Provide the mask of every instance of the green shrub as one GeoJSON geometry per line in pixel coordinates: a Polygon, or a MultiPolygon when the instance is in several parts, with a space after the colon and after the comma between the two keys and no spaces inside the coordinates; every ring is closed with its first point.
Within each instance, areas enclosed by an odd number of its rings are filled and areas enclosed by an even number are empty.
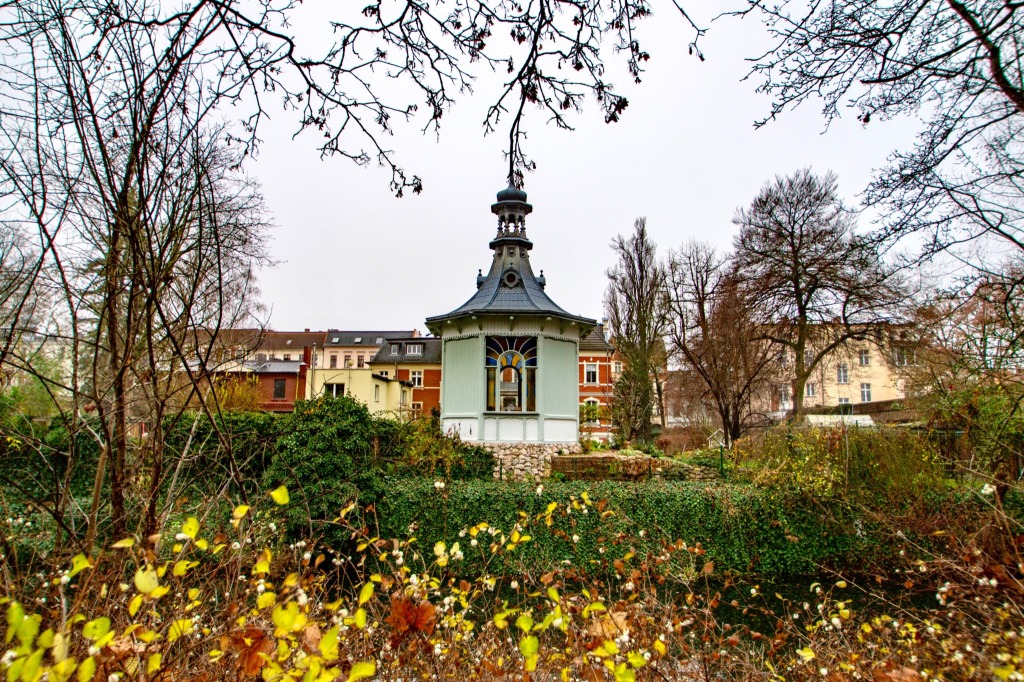
{"type": "Polygon", "coordinates": [[[321,396],[307,401],[297,401],[295,411],[281,419],[281,434],[277,441],[277,454],[263,476],[264,488],[271,489],[283,484],[291,491],[292,502],[287,511],[289,528],[292,532],[320,534],[346,503],[358,493],[360,480],[367,476],[373,462],[378,427],[390,435],[391,423],[373,418],[365,405],[348,396],[340,397],[321,396]]]}
{"type": "Polygon", "coordinates": [[[392,449],[381,455],[386,461],[379,464],[391,475],[408,475],[460,480],[477,478],[492,479],[496,460],[493,455],[484,448],[462,442],[458,436],[441,433],[438,419],[432,417],[419,419],[400,425],[400,435],[396,440],[392,449]]]}
{"type": "Polygon", "coordinates": [[[237,474],[249,491],[254,489],[263,476],[273,457],[283,418],[274,414],[263,412],[230,412],[215,415],[213,422],[202,413],[186,413],[164,422],[165,451],[171,462],[182,455],[188,457],[185,475],[198,482],[209,481],[219,482],[236,478],[233,469],[237,466],[237,474]]]}
{"type": "Polygon", "coordinates": [[[827,498],[839,495],[900,500],[908,497],[918,499],[924,491],[942,488],[943,474],[935,446],[916,431],[900,427],[846,428],[820,428],[781,426],[739,441],[733,451],[737,463],[753,468],[752,479],[758,485],[802,491],[827,498]]]}
{"type": "MultiPolygon", "coordinates": [[[[459,532],[485,521],[508,532],[517,523],[544,513],[551,502],[581,501],[585,490],[593,503],[549,526],[535,522],[528,529],[533,538],[512,556],[523,566],[510,565],[507,558],[487,570],[498,573],[528,566],[533,571],[548,570],[568,563],[599,572],[608,571],[610,559],[630,549],[640,555],[649,551],[658,554],[663,542],[681,540],[692,546],[699,542],[720,569],[776,575],[810,574],[825,566],[848,569],[867,569],[871,563],[889,560],[898,550],[871,515],[850,505],[833,502],[823,503],[797,493],[743,486],[660,482],[631,483],[607,481],[598,483],[548,481],[539,491],[533,484],[476,481],[450,482],[441,489],[430,479],[388,479],[380,481],[374,497],[379,537],[404,537],[412,526],[421,548],[429,548],[439,541],[460,541],[459,532]]],[[[467,551],[467,571],[479,571],[489,554],[480,555],[467,551]]]]}

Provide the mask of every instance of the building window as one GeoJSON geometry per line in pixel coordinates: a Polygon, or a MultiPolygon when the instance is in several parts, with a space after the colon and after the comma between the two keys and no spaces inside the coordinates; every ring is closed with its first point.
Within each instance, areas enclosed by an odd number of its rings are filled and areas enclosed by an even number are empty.
{"type": "Polygon", "coordinates": [[[396,355],[400,354],[400,350],[401,350],[400,344],[391,343],[390,348],[390,352],[392,355],[396,355]]]}
{"type": "Polygon", "coordinates": [[[790,388],[785,386],[779,389],[779,410],[785,411],[789,409],[790,405],[790,388]]]}
{"type": "Polygon", "coordinates": [[[813,350],[806,350],[804,353],[804,367],[806,368],[811,366],[814,360],[815,354],[813,350]]]}
{"type": "Polygon", "coordinates": [[[285,379],[274,379],[273,396],[273,400],[285,400],[286,381],[285,379]]]}
{"type": "Polygon", "coordinates": [[[860,383],[861,402],[871,402],[871,383],[860,383]]]}
{"type": "Polygon", "coordinates": [[[587,384],[598,384],[598,367],[596,363],[585,363],[584,382],[587,384]]]}
{"type": "Polygon", "coordinates": [[[422,355],[423,349],[423,344],[417,343],[412,344],[408,344],[406,348],[407,355],[414,355],[418,356],[422,355]]]}
{"type": "Polygon", "coordinates": [[[598,426],[600,423],[600,402],[594,398],[589,398],[584,401],[581,413],[581,421],[588,426],[598,426]]]}
{"type": "Polygon", "coordinates": [[[380,370],[378,374],[384,377],[389,377],[389,370],[380,370]]]}
{"type": "Polygon", "coordinates": [[[487,412],[534,412],[536,407],[537,338],[533,337],[487,337],[485,358],[486,378],[486,402],[487,412]]]}
{"type": "Polygon", "coordinates": [[[379,346],[383,345],[384,341],[384,337],[377,337],[375,341],[375,345],[379,346]]]}
{"type": "Polygon", "coordinates": [[[621,361],[615,361],[613,365],[613,370],[615,374],[621,374],[623,370],[623,365],[621,361]]]}
{"type": "Polygon", "coordinates": [[[869,351],[865,349],[859,351],[859,365],[864,366],[870,365],[870,355],[869,351]]]}
{"type": "Polygon", "coordinates": [[[893,353],[893,361],[895,366],[900,367],[906,367],[909,363],[909,355],[905,348],[896,348],[893,353]]]}
{"type": "Polygon", "coordinates": [[[400,395],[400,405],[404,407],[407,403],[408,397],[408,393],[407,389],[403,388],[400,395]]]}
{"type": "Polygon", "coordinates": [[[838,404],[850,404],[850,399],[845,397],[842,397],[838,398],[838,404]]]}
{"type": "Polygon", "coordinates": [[[337,367],[337,363],[338,357],[336,353],[332,353],[329,358],[329,368],[333,369],[337,367]]]}
{"type": "Polygon", "coordinates": [[[351,368],[352,366],[352,356],[348,354],[347,353],[344,357],[344,367],[347,368],[351,368]]]}
{"type": "Polygon", "coordinates": [[[365,360],[364,355],[358,355],[357,358],[357,368],[364,368],[365,366],[365,360]]]}
{"type": "Polygon", "coordinates": [[[816,394],[816,384],[813,382],[809,382],[805,384],[805,396],[810,397],[814,397],[816,394]]]}
{"type": "Polygon", "coordinates": [[[789,353],[785,350],[780,350],[778,356],[778,362],[781,367],[786,368],[789,366],[789,353]]]}
{"type": "Polygon", "coordinates": [[[418,416],[422,412],[423,408],[422,402],[411,402],[411,409],[414,414],[418,416]]]}
{"type": "Polygon", "coordinates": [[[326,383],[323,389],[324,395],[335,397],[342,397],[345,393],[345,383],[326,383]]]}
{"type": "Polygon", "coordinates": [[[410,380],[412,384],[416,387],[423,387],[423,370],[410,370],[410,380]]]}
{"type": "Polygon", "coordinates": [[[284,354],[283,355],[283,360],[286,361],[291,361],[291,354],[286,354],[288,353],[284,354]]]}
{"type": "Polygon", "coordinates": [[[837,365],[837,384],[849,384],[849,376],[848,365],[845,363],[841,363],[837,365]]]}
{"type": "Polygon", "coordinates": [[[374,400],[375,402],[379,402],[380,398],[380,386],[375,384],[374,389],[374,400]]]}

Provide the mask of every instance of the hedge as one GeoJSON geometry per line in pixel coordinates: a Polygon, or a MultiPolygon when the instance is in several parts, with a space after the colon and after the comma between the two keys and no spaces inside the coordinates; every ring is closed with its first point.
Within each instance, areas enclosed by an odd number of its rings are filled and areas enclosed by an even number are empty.
{"type": "Polygon", "coordinates": [[[870,562],[887,560],[896,552],[887,534],[865,514],[839,502],[823,503],[810,498],[742,485],[671,482],[546,482],[541,490],[531,484],[484,481],[449,481],[443,489],[429,479],[385,478],[363,492],[364,500],[374,502],[380,538],[407,537],[412,527],[421,547],[432,548],[435,542],[459,542],[466,555],[466,573],[479,573],[489,552],[468,549],[468,538],[459,536],[459,531],[485,521],[509,533],[516,522],[523,522],[532,539],[486,569],[491,572],[541,571],[568,564],[594,570],[607,569],[613,559],[630,550],[641,556],[650,550],[658,554],[665,541],[682,540],[692,547],[698,542],[707,553],[699,561],[714,560],[718,569],[785,576],[816,573],[820,566],[865,570],[870,562]],[[580,500],[585,490],[592,503],[585,512],[557,513],[550,527],[534,518],[544,513],[552,501],[564,505],[580,500]]]}

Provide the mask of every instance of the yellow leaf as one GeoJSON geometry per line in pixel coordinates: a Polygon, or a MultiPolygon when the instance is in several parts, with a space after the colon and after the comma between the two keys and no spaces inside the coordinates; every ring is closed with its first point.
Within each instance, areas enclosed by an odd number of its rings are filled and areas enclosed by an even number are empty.
{"type": "Polygon", "coordinates": [[[71,676],[76,664],[75,660],[72,658],[67,658],[56,663],[50,670],[50,678],[56,682],[66,682],[71,676]]]}
{"type": "Polygon", "coordinates": [[[105,617],[100,617],[85,624],[83,628],[82,635],[86,638],[94,642],[102,638],[109,633],[111,622],[109,618],[105,617]]]}
{"type": "Polygon", "coordinates": [[[666,653],[666,647],[664,643],[660,639],[654,641],[653,646],[654,650],[661,656],[664,656],[666,653]]]}
{"type": "Polygon", "coordinates": [[[209,546],[209,542],[205,539],[200,539],[196,540],[195,544],[198,549],[202,550],[207,550],[209,546]]]}
{"type": "Polygon", "coordinates": [[[39,676],[43,657],[45,649],[38,649],[30,655],[23,665],[20,674],[20,682],[35,682],[39,676]]]}
{"type": "Polygon", "coordinates": [[[244,517],[250,508],[248,505],[239,505],[233,510],[232,515],[233,518],[238,519],[244,517]]]}
{"type": "Polygon", "coordinates": [[[319,649],[325,661],[332,661],[337,659],[339,654],[339,629],[336,624],[324,634],[319,643],[319,649]]]}
{"type": "Polygon", "coordinates": [[[635,682],[635,674],[633,670],[627,667],[625,663],[620,663],[614,670],[615,682],[635,682]]]}
{"type": "Polygon", "coordinates": [[[533,625],[533,621],[532,617],[525,613],[520,615],[516,622],[516,626],[520,628],[524,632],[529,632],[533,625]]]}
{"type": "Polygon", "coordinates": [[[539,647],[539,641],[537,637],[533,636],[524,636],[519,643],[519,648],[522,654],[526,657],[532,656],[538,653],[539,647]]]}
{"type": "Polygon", "coordinates": [[[553,587],[547,589],[547,594],[550,599],[555,602],[559,602],[560,600],[558,591],[553,587]]]}
{"type": "Polygon", "coordinates": [[[153,568],[147,565],[145,568],[141,568],[136,571],[134,578],[134,582],[137,590],[143,594],[152,594],[159,586],[159,581],[157,573],[153,568]]]}
{"type": "Polygon", "coordinates": [[[198,565],[198,562],[192,561],[179,560],[173,565],[172,574],[176,577],[181,577],[187,574],[190,569],[198,565]]]}
{"type": "Polygon", "coordinates": [[[186,535],[193,540],[196,538],[199,530],[199,521],[194,517],[189,517],[183,525],[181,531],[186,535]]]}
{"type": "Polygon", "coordinates": [[[799,649],[796,652],[804,663],[806,663],[812,660],[816,657],[814,651],[808,647],[807,648],[799,649]]]}
{"type": "Polygon", "coordinates": [[[142,603],[143,599],[143,595],[137,595],[131,599],[128,606],[128,609],[131,616],[135,616],[139,609],[142,603]]]}
{"type": "Polygon", "coordinates": [[[276,599],[276,594],[273,592],[267,591],[257,597],[257,608],[261,610],[266,608],[274,604],[276,599]]]}
{"type": "Polygon", "coordinates": [[[275,503],[280,506],[287,505],[291,499],[287,489],[283,484],[269,493],[275,503]]]}
{"type": "Polygon", "coordinates": [[[632,651],[627,654],[627,656],[629,663],[633,668],[638,669],[642,667],[646,664],[646,660],[642,654],[636,651],[632,651]]]}
{"type": "Polygon", "coordinates": [[[194,630],[194,625],[191,619],[178,619],[172,623],[168,632],[167,639],[168,642],[173,642],[183,636],[190,634],[194,630]]]}
{"type": "Polygon", "coordinates": [[[83,570],[88,568],[92,568],[93,564],[84,554],[79,554],[72,558],[72,565],[68,573],[68,577],[73,577],[83,570]]]}
{"type": "Polygon", "coordinates": [[[78,668],[77,675],[78,682],[90,682],[92,679],[96,671],[96,662],[94,657],[90,657],[85,659],[78,668]]]}
{"type": "Polygon", "coordinates": [[[373,596],[375,588],[373,582],[367,582],[361,589],[358,600],[358,605],[363,605],[373,596]]]}
{"type": "Polygon", "coordinates": [[[365,629],[367,620],[367,615],[365,609],[359,608],[355,614],[354,618],[354,622],[358,629],[365,629]]]}
{"type": "Polygon", "coordinates": [[[348,682],[354,682],[371,677],[376,673],[376,664],[373,660],[355,663],[349,673],[348,682]]]}
{"type": "Polygon", "coordinates": [[[146,675],[152,675],[160,669],[162,655],[159,653],[153,653],[147,658],[146,671],[146,675]]]}
{"type": "Polygon", "coordinates": [[[170,591],[170,586],[166,585],[163,585],[156,588],[149,596],[154,600],[158,599],[166,594],[170,591]]]}
{"type": "Polygon", "coordinates": [[[298,606],[295,602],[291,602],[276,606],[272,614],[272,619],[276,627],[281,631],[286,633],[292,630],[298,616],[298,606]]]}
{"type": "Polygon", "coordinates": [[[128,537],[112,544],[111,547],[115,549],[130,548],[134,546],[135,541],[133,537],[128,537]]]}

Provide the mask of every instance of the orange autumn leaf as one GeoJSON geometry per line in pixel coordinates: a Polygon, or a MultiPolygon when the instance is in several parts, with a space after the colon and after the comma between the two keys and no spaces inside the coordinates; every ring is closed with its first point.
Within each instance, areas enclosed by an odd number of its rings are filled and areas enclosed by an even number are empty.
{"type": "Polygon", "coordinates": [[[243,676],[249,677],[258,675],[266,663],[266,659],[261,654],[271,654],[275,649],[275,642],[264,629],[256,627],[249,627],[231,632],[230,639],[231,647],[238,652],[238,658],[243,676]]]}
{"type": "Polygon", "coordinates": [[[397,646],[409,632],[418,631],[428,635],[432,633],[436,622],[436,611],[433,605],[426,601],[415,604],[406,596],[394,595],[391,600],[391,613],[385,620],[394,630],[392,637],[392,647],[397,646]]]}

